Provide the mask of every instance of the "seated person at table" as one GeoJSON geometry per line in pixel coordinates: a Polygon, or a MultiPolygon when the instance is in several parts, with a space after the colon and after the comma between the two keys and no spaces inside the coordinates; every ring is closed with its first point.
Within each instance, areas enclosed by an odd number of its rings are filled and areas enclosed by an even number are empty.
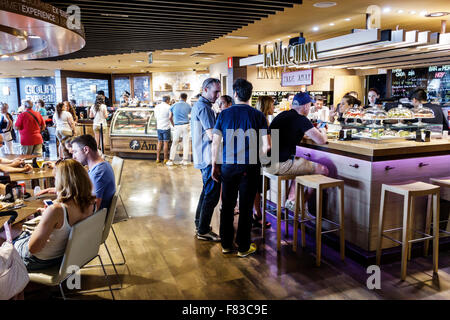
{"type": "MultiPolygon", "coordinates": [[[[265,169],[270,173],[280,175],[306,175],[317,174],[328,175],[328,169],[323,165],[309,161],[303,158],[296,157],[296,147],[306,135],[317,144],[325,144],[327,140],[326,130],[323,128],[319,129],[315,128],[311,122],[306,116],[309,112],[311,105],[311,97],[306,93],[300,92],[295,95],[291,105],[291,110],[282,112],[274,118],[270,125],[270,129],[272,140],[272,153],[276,147],[278,142],[279,150],[279,158],[277,163],[273,163],[265,169]],[[275,129],[279,131],[279,141],[274,140],[275,129]]],[[[295,183],[291,183],[288,199],[285,206],[290,210],[294,210],[295,192],[295,183]]],[[[309,194],[304,197],[308,198],[309,194]]]]}
{"type": "MultiPolygon", "coordinates": [[[[115,185],[115,179],[113,170],[110,164],[101,157],[98,151],[94,137],[90,135],[84,135],[76,137],[72,141],[72,157],[83,165],[87,165],[89,169],[89,176],[93,185],[93,192],[96,197],[96,210],[99,210],[103,208],[109,208],[112,198],[114,195],[116,190],[115,185]]],[[[55,188],[49,188],[43,190],[37,194],[37,196],[48,193],[55,193],[55,188]]]]}
{"type": "Polygon", "coordinates": [[[14,241],[14,245],[29,271],[34,270],[44,269],[61,263],[72,226],[78,222],[88,217],[93,213],[95,197],[92,194],[92,188],[88,174],[81,164],[74,160],[69,159],[58,163],[55,169],[55,179],[57,198],[54,204],[44,209],[38,210],[42,213],[42,217],[36,228],[32,233],[25,231],[14,241]]]}
{"type": "MultiPolygon", "coordinates": [[[[31,165],[27,164],[28,165],[25,165],[23,160],[19,159],[10,160],[0,157],[0,172],[9,173],[21,173],[30,171],[33,169],[31,165]]],[[[0,147],[3,146],[3,138],[0,134],[0,147]]]]}

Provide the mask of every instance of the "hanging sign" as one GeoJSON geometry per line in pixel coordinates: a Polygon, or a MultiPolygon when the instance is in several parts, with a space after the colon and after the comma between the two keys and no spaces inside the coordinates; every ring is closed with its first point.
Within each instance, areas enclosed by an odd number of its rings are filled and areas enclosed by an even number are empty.
{"type": "Polygon", "coordinates": [[[270,54],[267,51],[267,47],[265,44],[263,51],[263,66],[264,68],[281,66],[298,65],[303,63],[317,60],[317,54],[316,43],[314,42],[298,44],[293,46],[289,46],[284,48],[282,46],[282,42],[278,43],[274,43],[273,50],[270,54]]]}
{"type": "Polygon", "coordinates": [[[284,87],[296,86],[307,85],[312,85],[313,83],[313,69],[308,69],[306,70],[302,70],[291,72],[284,72],[282,73],[281,82],[281,86],[284,87]]]}

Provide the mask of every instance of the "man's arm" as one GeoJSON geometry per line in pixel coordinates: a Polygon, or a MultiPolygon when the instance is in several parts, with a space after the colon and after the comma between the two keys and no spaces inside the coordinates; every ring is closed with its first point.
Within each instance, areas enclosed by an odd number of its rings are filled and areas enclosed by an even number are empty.
{"type": "MultiPolygon", "coordinates": [[[[220,172],[220,167],[217,163],[218,153],[220,144],[222,140],[222,136],[214,132],[212,146],[211,150],[212,154],[212,172],[211,174],[214,181],[219,182],[220,172]]],[[[210,129],[211,131],[212,133],[212,129],[210,129]]]]}
{"type": "Polygon", "coordinates": [[[170,123],[173,125],[171,126],[175,126],[173,120],[173,114],[170,110],[169,113],[169,117],[170,123]]]}
{"type": "Polygon", "coordinates": [[[13,167],[8,165],[0,164],[0,172],[9,173],[18,173],[27,172],[32,170],[32,166],[28,165],[28,164],[23,167],[24,168],[19,168],[13,167]]]}
{"type": "Polygon", "coordinates": [[[97,211],[98,211],[101,205],[102,199],[103,198],[96,198],[95,203],[95,207],[97,211]]]}
{"type": "Polygon", "coordinates": [[[313,127],[304,133],[317,144],[321,145],[327,143],[327,134],[325,129],[323,128],[318,129],[313,127]]]}

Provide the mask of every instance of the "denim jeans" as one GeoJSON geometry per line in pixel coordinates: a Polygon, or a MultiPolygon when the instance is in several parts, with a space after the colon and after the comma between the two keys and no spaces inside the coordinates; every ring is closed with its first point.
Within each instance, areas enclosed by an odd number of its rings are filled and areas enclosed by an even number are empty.
{"type": "Polygon", "coordinates": [[[251,242],[252,215],[253,211],[253,205],[257,190],[260,168],[258,165],[222,165],[221,171],[222,181],[222,212],[220,218],[220,233],[222,248],[231,249],[233,245],[234,233],[234,210],[237,200],[238,192],[239,194],[239,219],[236,240],[240,253],[249,250],[251,242]]]}
{"type": "Polygon", "coordinates": [[[215,208],[218,203],[220,196],[220,184],[214,181],[211,176],[212,168],[211,164],[205,168],[200,170],[202,174],[203,188],[199,200],[196,212],[195,223],[197,229],[199,234],[207,234],[210,230],[210,225],[213,213],[215,208]]]}
{"type": "Polygon", "coordinates": [[[18,238],[13,241],[15,249],[17,250],[23,261],[28,271],[40,270],[41,269],[46,269],[52,266],[61,264],[63,257],[56,258],[51,260],[42,260],[35,257],[29,252],[28,246],[31,235],[29,232],[23,232],[18,238]]]}

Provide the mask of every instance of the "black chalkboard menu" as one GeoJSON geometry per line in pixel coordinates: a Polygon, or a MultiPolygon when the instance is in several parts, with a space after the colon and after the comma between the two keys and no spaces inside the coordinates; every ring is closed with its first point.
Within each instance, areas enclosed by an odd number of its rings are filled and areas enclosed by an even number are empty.
{"type": "Polygon", "coordinates": [[[397,97],[407,97],[415,88],[422,88],[427,90],[429,101],[438,102],[442,104],[450,103],[450,65],[444,65],[440,66],[430,66],[425,68],[407,69],[392,69],[392,96],[397,97]]]}

